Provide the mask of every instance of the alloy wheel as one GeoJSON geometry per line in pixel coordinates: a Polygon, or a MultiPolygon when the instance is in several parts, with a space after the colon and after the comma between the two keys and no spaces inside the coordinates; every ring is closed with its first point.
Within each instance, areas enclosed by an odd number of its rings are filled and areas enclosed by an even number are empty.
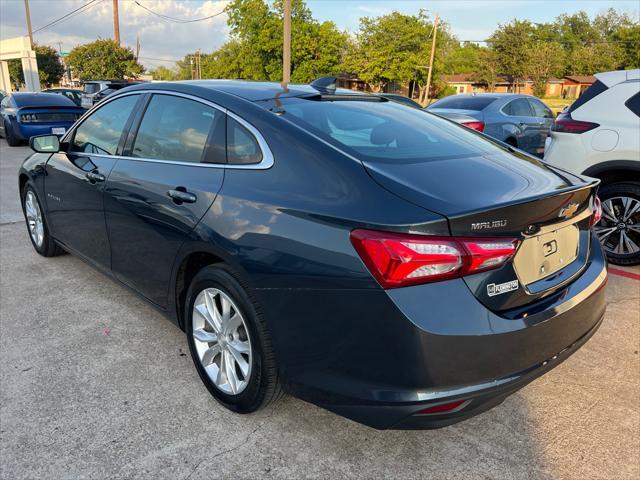
{"type": "Polygon", "coordinates": [[[602,220],[595,226],[595,231],[606,252],[618,255],[633,255],[640,252],[640,200],[631,197],[621,196],[617,196],[602,201],[602,220]]]}
{"type": "Polygon", "coordinates": [[[240,394],[248,384],[251,373],[252,357],[251,344],[247,327],[244,318],[235,304],[225,292],[215,288],[207,288],[198,294],[194,303],[192,316],[193,338],[200,362],[213,384],[222,392],[231,395],[240,394]]]}
{"type": "Polygon", "coordinates": [[[28,227],[32,239],[38,248],[42,246],[44,239],[44,228],[41,210],[37,199],[33,191],[29,190],[26,194],[25,199],[25,209],[28,227]]]}

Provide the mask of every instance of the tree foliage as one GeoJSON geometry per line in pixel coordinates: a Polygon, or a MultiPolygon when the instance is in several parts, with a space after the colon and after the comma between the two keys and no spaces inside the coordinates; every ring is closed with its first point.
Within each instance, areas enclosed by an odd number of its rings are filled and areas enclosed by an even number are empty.
{"type": "Polygon", "coordinates": [[[144,67],[138,63],[131,48],[119,46],[113,39],[100,39],[93,42],[78,46],[72,49],[67,58],[67,62],[76,76],[82,80],[97,79],[114,79],[135,78],[144,72],[144,67]]]}
{"type": "MultiPolygon", "coordinates": [[[[58,83],[64,74],[64,67],[61,63],[58,53],[54,48],[44,45],[36,45],[33,46],[36,53],[36,60],[38,65],[39,77],[41,83],[47,85],[58,83]]],[[[24,75],[20,59],[13,59],[8,61],[9,71],[10,77],[13,82],[20,84],[24,84],[24,75]]]]}
{"type": "MultiPolygon", "coordinates": [[[[535,23],[524,20],[514,20],[497,28],[484,46],[469,42],[461,43],[451,34],[446,23],[441,23],[438,32],[432,83],[436,95],[444,93],[447,85],[440,79],[443,74],[468,73],[493,90],[500,77],[505,75],[519,81],[532,79],[536,94],[543,94],[545,85],[550,78],[574,74],[592,74],[600,71],[640,67],[640,24],[625,13],[610,9],[592,18],[584,12],[560,15],[553,22],[535,23]]],[[[374,90],[379,90],[392,83],[425,85],[428,72],[433,23],[426,11],[411,15],[394,12],[382,16],[361,18],[359,30],[352,35],[339,30],[332,22],[319,22],[314,19],[304,0],[292,0],[292,82],[307,82],[321,75],[338,74],[351,74],[363,80],[374,90]]],[[[279,81],[282,75],[283,0],[231,0],[226,9],[231,38],[217,50],[200,55],[202,78],[234,78],[279,81]]],[[[176,64],[175,69],[158,68],[152,72],[155,79],[192,79],[194,54],[189,54],[176,64]]]]}

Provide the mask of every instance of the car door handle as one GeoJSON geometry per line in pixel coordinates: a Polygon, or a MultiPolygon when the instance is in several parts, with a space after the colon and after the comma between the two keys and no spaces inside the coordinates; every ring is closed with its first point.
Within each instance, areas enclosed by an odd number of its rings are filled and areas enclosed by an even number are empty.
{"type": "Polygon", "coordinates": [[[177,187],[176,189],[172,189],[167,192],[167,195],[173,199],[175,203],[179,204],[184,203],[196,203],[197,199],[196,195],[186,191],[183,187],[177,187]]]}
{"type": "Polygon", "coordinates": [[[86,178],[90,180],[92,183],[99,182],[104,182],[106,179],[106,177],[98,172],[94,171],[86,173],[86,178]]]}

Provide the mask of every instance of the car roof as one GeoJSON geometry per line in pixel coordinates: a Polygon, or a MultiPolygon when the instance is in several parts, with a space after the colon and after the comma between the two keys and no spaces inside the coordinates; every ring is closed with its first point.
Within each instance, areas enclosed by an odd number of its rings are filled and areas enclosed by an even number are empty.
{"type": "Polygon", "coordinates": [[[632,70],[624,70],[605,72],[595,74],[594,76],[608,87],[630,80],[640,80],[640,69],[634,69],[632,70]]]}
{"type": "MultiPolygon", "coordinates": [[[[289,84],[286,92],[278,82],[271,82],[236,80],[189,80],[187,81],[159,82],[138,84],[136,88],[130,89],[162,89],[188,92],[191,87],[197,87],[207,89],[213,92],[220,92],[232,95],[253,102],[278,98],[320,95],[320,93],[317,89],[309,85],[293,84],[289,84]]],[[[370,94],[344,89],[336,89],[335,95],[368,95],[370,94]]]]}
{"type": "Polygon", "coordinates": [[[71,106],[76,107],[76,104],[71,100],[65,96],[54,93],[17,92],[12,94],[15,104],[20,108],[24,107],[71,106]]]}

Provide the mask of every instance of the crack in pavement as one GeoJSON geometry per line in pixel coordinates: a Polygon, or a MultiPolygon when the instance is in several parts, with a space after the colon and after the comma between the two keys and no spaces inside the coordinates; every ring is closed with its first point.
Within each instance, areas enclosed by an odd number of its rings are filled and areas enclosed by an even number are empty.
{"type": "Polygon", "coordinates": [[[271,409],[271,411],[267,417],[256,427],[249,433],[246,436],[242,441],[230,448],[217,453],[215,455],[201,459],[195,466],[193,469],[183,480],[189,480],[199,467],[205,460],[212,460],[218,457],[225,455],[242,447],[247,444],[252,437],[260,430],[265,426],[275,413],[278,407],[278,404],[275,404],[271,409]]]}

